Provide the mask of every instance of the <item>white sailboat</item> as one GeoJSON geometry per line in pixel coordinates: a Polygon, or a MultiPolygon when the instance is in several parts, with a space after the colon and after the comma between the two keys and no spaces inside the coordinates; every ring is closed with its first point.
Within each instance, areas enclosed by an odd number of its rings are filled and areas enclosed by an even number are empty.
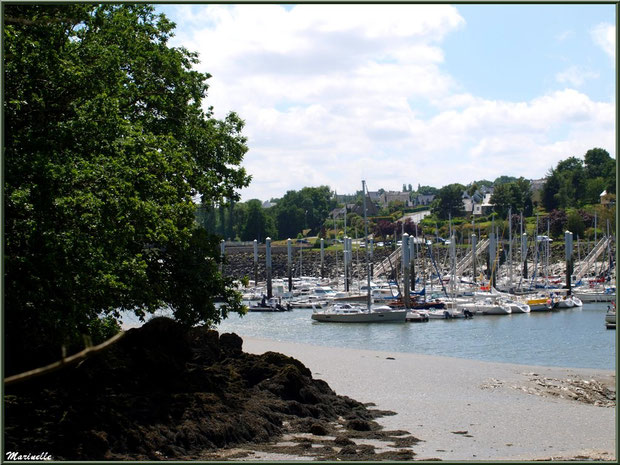
{"type": "MultiPolygon", "coordinates": [[[[320,322],[361,323],[392,322],[405,322],[405,318],[407,313],[406,309],[393,309],[386,305],[375,307],[371,307],[370,267],[368,257],[368,246],[366,243],[367,281],[367,301],[365,305],[350,303],[334,303],[324,310],[314,310],[311,316],[313,320],[320,322]]],[[[362,181],[362,193],[364,204],[365,243],[368,239],[368,230],[366,214],[366,190],[365,181],[362,181]]]]}

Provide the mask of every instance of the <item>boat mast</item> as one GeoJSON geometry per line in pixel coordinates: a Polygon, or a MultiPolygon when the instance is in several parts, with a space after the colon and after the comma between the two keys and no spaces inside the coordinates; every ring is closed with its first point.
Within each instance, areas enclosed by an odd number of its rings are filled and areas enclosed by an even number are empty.
{"type": "Polygon", "coordinates": [[[509,289],[512,289],[513,281],[512,257],[512,217],[511,208],[509,208],[509,216],[508,214],[509,220],[509,265],[509,289]]]}
{"type": "MultiPolygon", "coordinates": [[[[338,259],[337,248],[334,249],[335,259],[335,265],[336,263],[335,270],[335,280],[337,284],[338,276],[338,259]]],[[[334,210],[334,245],[338,246],[337,245],[337,234],[336,217],[336,213],[334,210]]]]}
{"type": "Polygon", "coordinates": [[[370,262],[369,258],[368,235],[368,225],[367,221],[366,200],[366,191],[365,180],[362,180],[363,209],[364,211],[364,236],[366,256],[367,272],[367,308],[370,312],[371,304],[370,278],[370,262]]]}

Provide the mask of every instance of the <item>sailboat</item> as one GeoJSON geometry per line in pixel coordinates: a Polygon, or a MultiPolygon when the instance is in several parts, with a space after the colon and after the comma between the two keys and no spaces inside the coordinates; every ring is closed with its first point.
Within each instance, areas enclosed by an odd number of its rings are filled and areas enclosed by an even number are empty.
{"type": "Polygon", "coordinates": [[[367,275],[367,300],[366,305],[351,303],[334,303],[323,310],[314,310],[311,316],[312,319],[319,322],[364,323],[387,322],[405,322],[405,318],[407,313],[407,309],[393,309],[387,305],[383,305],[376,307],[371,306],[370,266],[368,252],[369,248],[367,243],[368,239],[368,230],[366,208],[366,190],[365,181],[362,181],[362,191],[364,211],[365,247],[366,253],[367,275]]]}

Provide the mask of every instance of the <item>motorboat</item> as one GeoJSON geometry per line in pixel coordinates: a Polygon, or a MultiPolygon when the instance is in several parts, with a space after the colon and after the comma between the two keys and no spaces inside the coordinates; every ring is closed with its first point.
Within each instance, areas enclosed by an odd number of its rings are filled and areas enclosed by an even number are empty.
{"type": "Polygon", "coordinates": [[[292,309],[291,305],[287,304],[286,306],[282,305],[281,299],[273,297],[269,299],[263,297],[261,301],[256,304],[252,304],[247,307],[250,312],[277,312],[288,311],[292,309]]]}
{"type": "Polygon", "coordinates": [[[483,299],[479,299],[479,298],[467,303],[461,303],[457,304],[457,307],[464,312],[468,311],[475,314],[494,315],[504,315],[512,313],[511,307],[504,303],[498,298],[486,297],[483,299]]]}
{"type": "Polygon", "coordinates": [[[553,307],[553,302],[551,298],[547,296],[536,296],[526,299],[526,303],[530,308],[531,311],[550,311],[553,307]]]}
{"type": "Polygon", "coordinates": [[[615,300],[608,308],[608,309],[605,316],[605,324],[607,329],[615,329],[616,325],[616,309],[615,300]]]}
{"type": "Polygon", "coordinates": [[[609,286],[607,287],[594,287],[590,288],[586,287],[582,289],[581,287],[576,287],[573,291],[573,295],[579,298],[583,302],[587,303],[592,302],[611,302],[615,301],[616,293],[615,286],[609,286]]]}
{"type": "Polygon", "coordinates": [[[466,316],[463,310],[455,308],[447,307],[443,309],[428,310],[429,319],[450,319],[465,318],[466,316]]]}
{"type": "Polygon", "coordinates": [[[428,311],[424,310],[419,310],[411,309],[413,310],[409,310],[406,314],[405,321],[410,322],[428,322],[429,318],[428,311]]]}
{"type": "Polygon", "coordinates": [[[529,305],[525,303],[512,299],[508,299],[504,298],[502,300],[504,304],[508,305],[510,307],[511,311],[513,314],[520,313],[530,313],[531,309],[529,305]]]}

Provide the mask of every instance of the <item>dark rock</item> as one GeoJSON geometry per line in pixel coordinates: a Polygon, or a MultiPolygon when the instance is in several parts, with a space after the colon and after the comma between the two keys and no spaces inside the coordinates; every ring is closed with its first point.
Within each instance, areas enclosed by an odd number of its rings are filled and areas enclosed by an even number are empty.
{"type": "Polygon", "coordinates": [[[355,445],[355,443],[347,437],[343,435],[337,435],[334,441],[335,444],[340,446],[355,445]]]}
{"type": "Polygon", "coordinates": [[[220,346],[223,350],[234,353],[243,351],[242,350],[243,339],[236,334],[232,333],[225,333],[220,336],[219,340],[220,346]]]}
{"type": "Polygon", "coordinates": [[[346,422],[346,428],[351,430],[358,431],[368,431],[372,430],[372,426],[370,422],[363,420],[357,419],[353,419],[346,422]]]}
{"type": "Polygon", "coordinates": [[[310,432],[314,435],[320,436],[324,436],[328,434],[328,430],[325,427],[325,426],[319,423],[313,423],[310,428],[310,432]]]}
{"type": "Polygon", "coordinates": [[[141,328],[131,330],[117,343],[79,364],[39,378],[37,382],[11,386],[5,390],[5,445],[8,450],[46,450],[57,460],[156,460],[169,459],[186,460],[199,459],[207,451],[249,442],[260,443],[271,441],[283,432],[283,425],[304,421],[316,434],[328,432],[327,424],[344,416],[355,428],[370,428],[371,413],[361,403],[334,393],[324,381],[313,379],[310,370],[297,360],[275,352],[256,355],[242,352],[242,339],[234,334],[221,334],[204,327],[188,328],[166,318],[155,318],[141,328]]]}

